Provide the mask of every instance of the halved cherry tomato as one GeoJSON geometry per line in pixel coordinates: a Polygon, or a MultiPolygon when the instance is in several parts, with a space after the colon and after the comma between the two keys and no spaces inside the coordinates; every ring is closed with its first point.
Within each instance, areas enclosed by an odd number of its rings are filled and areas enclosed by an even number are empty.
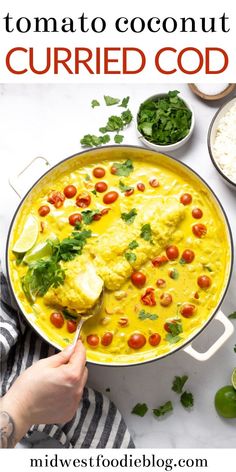
{"type": "Polygon", "coordinates": [[[166,248],[166,254],[169,260],[174,260],[178,258],[179,256],[179,251],[177,247],[177,246],[172,245],[166,248]]]}
{"type": "Polygon", "coordinates": [[[164,288],[166,286],[166,282],[165,280],[160,278],[161,279],[158,279],[156,283],[157,287],[162,288],[164,288]]]}
{"type": "Polygon", "coordinates": [[[67,320],[67,331],[70,333],[72,333],[76,331],[77,323],[73,320],[67,320]]]}
{"type": "Polygon", "coordinates": [[[111,174],[114,174],[115,175],[117,171],[117,169],[115,165],[112,165],[110,169],[111,174]]]}
{"type": "Polygon", "coordinates": [[[76,204],[78,207],[85,208],[89,206],[91,202],[91,197],[88,193],[84,192],[80,194],[79,194],[76,199],[76,204]]]}
{"type": "Polygon", "coordinates": [[[62,206],[65,199],[65,197],[63,193],[59,191],[51,191],[48,197],[48,202],[54,205],[56,209],[57,208],[60,208],[62,206]]]}
{"type": "Polygon", "coordinates": [[[155,292],[153,288],[147,288],[145,292],[141,297],[142,302],[146,305],[151,306],[155,306],[156,304],[155,296],[155,292]]]}
{"type": "Polygon", "coordinates": [[[137,189],[142,192],[144,192],[145,188],[145,185],[141,182],[137,184],[137,189]]]}
{"type": "Polygon", "coordinates": [[[124,195],[127,197],[132,195],[134,193],[134,189],[132,188],[128,189],[130,190],[125,191],[124,195]]]}
{"type": "Polygon", "coordinates": [[[75,226],[76,224],[81,222],[82,220],[82,215],[79,213],[75,213],[71,215],[70,215],[68,219],[70,224],[70,225],[75,226]]]}
{"type": "Polygon", "coordinates": [[[134,349],[139,349],[143,347],[146,343],[146,339],[144,335],[140,333],[135,333],[131,335],[128,341],[129,348],[130,347],[134,349]]]}
{"type": "Polygon", "coordinates": [[[195,208],[192,210],[192,214],[193,218],[197,219],[201,219],[203,215],[203,213],[201,209],[199,208],[195,208]]]}
{"type": "Polygon", "coordinates": [[[64,194],[66,198],[72,198],[76,195],[77,191],[76,187],[73,185],[69,185],[64,188],[64,194]]]}
{"type": "Polygon", "coordinates": [[[111,191],[106,194],[105,194],[103,198],[103,202],[106,204],[110,204],[115,202],[119,196],[119,194],[115,191],[111,191]]]}
{"type": "Polygon", "coordinates": [[[159,181],[155,178],[153,178],[149,180],[149,183],[151,187],[156,188],[160,186],[160,185],[159,181]]]}
{"type": "Polygon", "coordinates": [[[97,213],[93,215],[93,221],[98,221],[102,218],[102,214],[101,213],[97,213]]]}
{"type": "Polygon", "coordinates": [[[99,344],[99,337],[95,334],[91,334],[87,336],[87,342],[90,346],[95,347],[99,344]]]}
{"type": "Polygon", "coordinates": [[[108,187],[107,183],[102,181],[98,182],[97,182],[95,186],[95,190],[100,193],[102,193],[106,191],[108,187]]]}
{"type": "Polygon", "coordinates": [[[158,256],[151,261],[154,267],[159,267],[164,264],[168,262],[168,258],[164,255],[159,255],[161,256],[158,256]]]}
{"type": "Polygon", "coordinates": [[[103,346],[107,346],[110,345],[113,339],[113,334],[111,332],[108,332],[104,333],[104,334],[101,339],[101,343],[103,346]]]}
{"type": "Polygon", "coordinates": [[[149,336],[149,341],[150,345],[155,346],[159,345],[160,341],[161,341],[161,337],[159,333],[154,333],[149,336]]]}
{"type": "Polygon", "coordinates": [[[198,224],[196,224],[192,226],[192,231],[195,236],[199,238],[200,238],[204,237],[207,233],[207,229],[205,225],[200,223],[198,224]]]}
{"type": "Polygon", "coordinates": [[[210,277],[207,276],[207,275],[203,275],[198,277],[197,282],[200,288],[205,289],[209,288],[210,287],[212,282],[210,277]]]}
{"type": "Polygon", "coordinates": [[[164,307],[165,307],[169,306],[172,302],[172,298],[171,294],[170,294],[166,292],[164,293],[162,293],[160,297],[160,304],[164,307]]]}
{"type": "Polygon", "coordinates": [[[186,206],[187,205],[191,204],[192,200],[192,198],[191,194],[187,193],[184,193],[186,194],[181,195],[180,200],[181,203],[186,206]]]}
{"type": "Polygon", "coordinates": [[[193,316],[196,310],[196,306],[192,304],[188,303],[184,303],[180,309],[180,311],[181,315],[185,317],[185,318],[189,318],[193,316]]]}
{"type": "Polygon", "coordinates": [[[190,263],[194,260],[195,256],[195,254],[192,250],[188,249],[186,249],[183,253],[181,257],[181,259],[185,261],[186,263],[190,263]]]}
{"type": "Polygon", "coordinates": [[[143,287],[145,285],[146,281],[146,277],[144,273],[140,272],[136,271],[138,272],[133,272],[131,276],[131,280],[134,286],[135,285],[137,287],[143,287]]]}
{"type": "Polygon", "coordinates": [[[112,209],[110,208],[105,208],[103,209],[102,209],[100,213],[101,213],[102,216],[107,215],[105,214],[109,214],[107,213],[112,209]]]}
{"type": "Polygon", "coordinates": [[[164,326],[165,331],[169,333],[171,332],[171,330],[169,326],[169,324],[176,324],[177,322],[175,319],[173,320],[171,320],[165,323],[164,326]]]}
{"type": "Polygon", "coordinates": [[[64,323],[64,319],[63,315],[59,312],[53,312],[50,316],[50,320],[53,325],[57,328],[62,328],[62,327],[64,323]]]}
{"type": "Polygon", "coordinates": [[[45,205],[41,206],[38,210],[38,212],[41,217],[45,217],[48,213],[49,215],[50,209],[51,208],[47,205],[45,205]]]}
{"type": "Polygon", "coordinates": [[[100,167],[97,167],[93,169],[93,173],[94,177],[99,178],[103,178],[105,175],[105,169],[104,169],[100,167]]]}

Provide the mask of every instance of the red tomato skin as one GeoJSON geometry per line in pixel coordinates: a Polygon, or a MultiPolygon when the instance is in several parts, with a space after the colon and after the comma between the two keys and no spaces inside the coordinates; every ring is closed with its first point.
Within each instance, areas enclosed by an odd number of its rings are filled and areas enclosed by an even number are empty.
{"type": "Polygon", "coordinates": [[[151,261],[153,266],[155,267],[159,267],[164,264],[168,262],[168,258],[164,255],[163,255],[158,256],[151,261]]]}
{"type": "Polygon", "coordinates": [[[105,169],[104,169],[100,167],[97,167],[93,169],[93,174],[95,178],[103,178],[105,175],[105,169]]]}
{"type": "Polygon", "coordinates": [[[141,182],[137,184],[137,189],[142,192],[146,191],[145,190],[145,184],[144,184],[141,182]]]}
{"type": "Polygon", "coordinates": [[[150,335],[148,341],[149,339],[149,344],[152,346],[156,346],[160,344],[161,338],[160,334],[158,333],[154,333],[150,335]]]}
{"type": "Polygon", "coordinates": [[[197,282],[200,288],[204,289],[208,289],[211,285],[212,281],[211,281],[210,277],[206,276],[207,275],[203,275],[198,277],[197,282]]]}
{"type": "Polygon", "coordinates": [[[134,189],[133,188],[128,190],[127,190],[124,195],[127,197],[132,195],[134,193],[134,189]]]}
{"type": "Polygon", "coordinates": [[[44,217],[50,213],[50,207],[48,205],[45,205],[41,206],[38,210],[38,212],[41,217],[44,217]]]}
{"type": "Polygon", "coordinates": [[[64,324],[64,318],[62,314],[58,312],[54,312],[50,315],[50,320],[51,322],[56,328],[61,329],[64,324]]]}
{"type": "Polygon", "coordinates": [[[79,194],[76,199],[76,205],[81,208],[85,208],[89,206],[91,202],[91,197],[88,193],[84,192],[80,194],[79,194]]]}
{"type": "Polygon", "coordinates": [[[146,339],[144,335],[140,333],[135,333],[131,335],[128,341],[128,345],[133,349],[139,349],[143,347],[146,343],[146,339]]]}
{"type": "Polygon", "coordinates": [[[192,250],[186,249],[183,253],[181,257],[181,259],[185,261],[186,263],[190,263],[194,260],[195,256],[195,254],[192,250]]]}
{"type": "Polygon", "coordinates": [[[107,183],[102,181],[98,182],[95,185],[95,190],[100,193],[102,193],[106,191],[108,187],[107,183]]]}
{"type": "Polygon", "coordinates": [[[105,208],[101,210],[101,215],[103,216],[107,214],[108,214],[111,209],[109,208],[105,208]]]}
{"type": "Polygon", "coordinates": [[[101,213],[98,213],[94,215],[93,218],[94,221],[99,221],[102,217],[101,213]]]}
{"type": "Polygon", "coordinates": [[[73,333],[75,332],[77,327],[77,323],[73,320],[67,320],[67,330],[69,333],[73,333]]]}
{"type": "Polygon", "coordinates": [[[87,342],[90,346],[95,347],[99,344],[99,337],[95,334],[91,334],[87,336],[87,342]]]}
{"type": "Polygon", "coordinates": [[[71,199],[69,198],[73,198],[76,195],[77,191],[76,187],[73,185],[69,185],[65,187],[63,192],[64,192],[65,197],[71,199]]]}
{"type": "Polygon", "coordinates": [[[196,306],[192,304],[186,303],[184,303],[180,309],[180,312],[183,317],[188,318],[192,317],[194,314],[196,310],[196,306]]]}
{"type": "Polygon", "coordinates": [[[143,287],[145,285],[146,281],[146,275],[141,272],[133,272],[131,276],[131,280],[134,286],[139,287],[143,287]]]}
{"type": "Polygon", "coordinates": [[[117,169],[115,165],[112,165],[110,169],[111,174],[115,175],[117,171],[117,169]]]}
{"type": "Polygon", "coordinates": [[[107,193],[106,193],[103,198],[103,202],[106,204],[111,204],[113,203],[118,199],[119,195],[116,191],[111,191],[107,193]]]}
{"type": "Polygon", "coordinates": [[[199,208],[194,208],[192,211],[192,217],[196,219],[201,219],[203,215],[203,213],[201,209],[199,208]]]}
{"type": "Polygon", "coordinates": [[[82,220],[82,215],[79,213],[75,213],[71,215],[70,215],[68,219],[70,224],[70,225],[75,226],[76,224],[81,222],[82,220]]]}
{"type": "Polygon", "coordinates": [[[171,294],[167,293],[163,293],[160,297],[160,303],[163,307],[167,307],[171,304],[173,300],[171,294]]]}
{"type": "Polygon", "coordinates": [[[205,225],[200,223],[196,224],[192,226],[192,231],[195,236],[199,238],[200,238],[204,237],[207,233],[207,229],[205,225]]]}
{"type": "Polygon", "coordinates": [[[177,246],[172,245],[166,248],[166,254],[169,260],[176,260],[179,256],[179,251],[177,247],[177,246]]]}
{"type": "Polygon", "coordinates": [[[113,334],[111,332],[108,332],[104,333],[104,334],[101,339],[101,343],[103,346],[107,346],[110,345],[113,339],[113,334]]]}
{"type": "Polygon", "coordinates": [[[163,279],[158,279],[156,283],[157,287],[162,288],[164,288],[166,285],[166,281],[163,279]]]}
{"type": "Polygon", "coordinates": [[[56,209],[57,208],[60,208],[63,204],[65,200],[65,197],[63,193],[59,191],[54,191],[54,190],[50,192],[48,196],[48,202],[54,205],[56,209]]]}
{"type": "Polygon", "coordinates": [[[155,306],[156,304],[155,296],[155,292],[153,288],[147,288],[144,294],[141,296],[141,300],[143,303],[144,304],[148,306],[155,306]]]}
{"type": "Polygon", "coordinates": [[[184,193],[186,194],[181,195],[180,200],[181,203],[186,206],[187,205],[191,204],[192,200],[192,198],[191,194],[187,193],[184,193]]]}
{"type": "Polygon", "coordinates": [[[174,324],[176,324],[176,320],[172,320],[168,322],[167,321],[164,325],[164,328],[166,332],[170,333],[171,331],[169,327],[169,323],[174,324]]]}
{"type": "Polygon", "coordinates": [[[156,188],[160,186],[160,185],[159,181],[155,178],[153,178],[149,180],[149,184],[151,187],[156,188]]]}

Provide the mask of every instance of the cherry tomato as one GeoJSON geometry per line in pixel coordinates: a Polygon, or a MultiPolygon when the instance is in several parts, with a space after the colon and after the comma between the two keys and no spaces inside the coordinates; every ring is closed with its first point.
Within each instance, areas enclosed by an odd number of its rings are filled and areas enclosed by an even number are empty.
{"type": "Polygon", "coordinates": [[[95,190],[100,193],[102,193],[106,191],[108,187],[107,183],[102,181],[98,182],[97,182],[95,186],[95,190]]]}
{"type": "Polygon", "coordinates": [[[192,214],[193,218],[197,219],[201,219],[203,215],[203,213],[201,209],[199,208],[195,208],[192,210],[192,214]]]}
{"type": "Polygon", "coordinates": [[[137,184],[137,189],[142,192],[146,191],[145,190],[145,185],[144,184],[140,182],[140,183],[137,184]]]}
{"type": "Polygon", "coordinates": [[[155,178],[153,178],[149,180],[149,183],[151,187],[156,188],[160,186],[160,185],[159,181],[155,178]]]}
{"type": "Polygon", "coordinates": [[[111,191],[107,193],[106,193],[103,198],[103,202],[106,204],[110,204],[115,202],[119,196],[119,194],[115,191],[111,191]]]}
{"type": "Polygon", "coordinates": [[[172,302],[172,298],[171,294],[170,294],[166,292],[166,293],[161,294],[160,299],[160,304],[164,307],[165,307],[169,306],[172,302]]]}
{"type": "Polygon", "coordinates": [[[101,343],[103,346],[107,346],[110,345],[113,339],[113,334],[111,332],[108,332],[104,333],[104,334],[101,339],[101,343]]]}
{"type": "Polygon", "coordinates": [[[134,193],[134,189],[132,188],[128,190],[127,190],[124,195],[127,197],[132,195],[134,193]]]}
{"type": "Polygon", "coordinates": [[[48,213],[49,215],[50,209],[51,208],[47,205],[45,205],[41,206],[38,210],[38,212],[41,217],[45,217],[48,213]]]}
{"type": "Polygon", "coordinates": [[[153,288],[147,288],[145,292],[141,297],[143,304],[150,306],[155,306],[156,304],[155,296],[155,292],[153,288]]]}
{"type": "Polygon", "coordinates": [[[186,249],[183,253],[181,257],[181,259],[185,261],[186,263],[190,263],[194,260],[195,256],[195,254],[192,250],[188,249],[186,249]]]}
{"type": "Polygon", "coordinates": [[[75,332],[77,327],[77,323],[73,320],[67,320],[67,330],[70,334],[71,333],[75,332]]]}
{"type": "Polygon", "coordinates": [[[89,206],[91,202],[91,197],[88,193],[84,192],[80,194],[79,194],[76,199],[76,204],[78,207],[85,208],[89,206]]]}
{"type": "Polygon", "coordinates": [[[76,195],[77,191],[76,187],[73,185],[69,185],[64,188],[64,194],[66,198],[72,198],[76,195]]]}
{"type": "Polygon", "coordinates": [[[169,333],[171,332],[171,330],[169,326],[169,324],[175,324],[178,322],[175,320],[170,320],[170,321],[165,323],[164,326],[165,331],[169,333]]]}
{"type": "Polygon", "coordinates": [[[68,219],[70,224],[70,225],[75,226],[76,224],[81,222],[82,220],[82,215],[79,213],[75,213],[71,215],[70,215],[68,219]]]}
{"type": "Polygon", "coordinates": [[[128,341],[129,348],[130,347],[134,349],[139,349],[143,347],[146,343],[146,339],[144,335],[140,333],[135,333],[131,335],[128,341]]]}
{"type": "Polygon", "coordinates": [[[187,193],[183,194],[180,198],[180,202],[184,205],[186,206],[187,205],[191,204],[192,200],[192,198],[191,194],[187,193]]]}
{"type": "Polygon", "coordinates": [[[149,341],[150,345],[155,346],[159,345],[160,341],[161,341],[161,337],[159,333],[154,333],[149,336],[149,341]]]}
{"type": "Polygon", "coordinates": [[[161,256],[158,256],[152,260],[152,263],[154,267],[159,267],[164,264],[168,262],[168,258],[164,255],[159,255],[161,256]]]}
{"type": "Polygon", "coordinates": [[[102,218],[102,214],[100,213],[95,214],[93,215],[93,219],[94,221],[98,221],[102,218]]]}
{"type": "Polygon", "coordinates": [[[103,216],[107,214],[108,214],[111,209],[109,208],[105,208],[101,210],[101,215],[103,216]]]}
{"type": "Polygon", "coordinates": [[[198,224],[196,224],[192,226],[192,231],[195,236],[199,238],[200,238],[204,237],[207,233],[207,229],[205,225],[200,223],[198,224]]]}
{"type": "Polygon", "coordinates": [[[174,260],[178,258],[179,256],[179,251],[177,247],[177,246],[172,245],[168,247],[167,246],[166,253],[166,254],[169,260],[174,260]]]}
{"type": "Polygon", "coordinates": [[[115,165],[112,165],[110,169],[111,174],[114,174],[115,175],[117,171],[117,169],[115,165]]]}
{"type": "Polygon", "coordinates": [[[189,318],[193,316],[196,310],[196,306],[192,304],[188,303],[184,303],[181,308],[180,311],[181,315],[185,317],[185,318],[189,318]]]}
{"type": "Polygon", "coordinates": [[[55,312],[50,315],[50,320],[53,325],[57,328],[62,328],[62,327],[64,323],[64,318],[62,314],[58,312],[55,312]]]}
{"type": "Polygon", "coordinates": [[[156,283],[157,287],[162,288],[164,288],[166,286],[166,282],[165,280],[160,278],[161,279],[158,279],[156,283]]]}
{"type": "Polygon", "coordinates": [[[131,280],[134,286],[135,285],[137,287],[143,287],[145,285],[146,281],[146,275],[141,272],[133,272],[131,276],[131,280]]]}
{"type": "Polygon", "coordinates": [[[100,167],[97,167],[93,169],[93,173],[94,177],[99,178],[103,178],[105,175],[105,169],[104,169],[100,167]]]}
{"type": "Polygon", "coordinates": [[[48,202],[54,205],[56,209],[57,208],[60,208],[62,206],[65,199],[65,197],[63,193],[58,191],[51,191],[48,197],[48,202]]]}
{"type": "Polygon", "coordinates": [[[206,276],[207,275],[203,275],[198,277],[197,282],[200,288],[204,289],[208,289],[211,285],[212,282],[211,281],[210,277],[206,276]]]}
{"type": "Polygon", "coordinates": [[[90,346],[95,347],[99,344],[99,337],[95,334],[90,334],[92,335],[88,335],[87,338],[87,342],[90,346]]]}

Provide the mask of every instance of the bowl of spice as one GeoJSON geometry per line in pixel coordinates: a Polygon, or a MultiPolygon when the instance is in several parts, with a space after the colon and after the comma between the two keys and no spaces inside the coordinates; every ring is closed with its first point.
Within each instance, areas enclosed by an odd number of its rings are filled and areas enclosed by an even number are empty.
{"type": "Polygon", "coordinates": [[[174,90],[167,93],[161,93],[150,97],[140,104],[137,116],[137,128],[140,140],[148,147],[158,151],[166,152],[178,149],[188,141],[194,129],[194,114],[190,105],[180,96],[178,91],[174,90]]]}
{"type": "Polygon", "coordinates": [[[214,116],[209,128],[208,135],[208,149],[213,164],[224,181],[232,188],[236,190],[236,97],[232,98],[220,108],[214,116]]]}
{"type": "Polygon", "coordinates": [[[233,92],[236,86],[236,84],[222,83],[197,83],[195,84],[189,84],[189,86],[192,92],[203,100],[208,101],[220,100],[226,97],[231,93],[233,92]]]}

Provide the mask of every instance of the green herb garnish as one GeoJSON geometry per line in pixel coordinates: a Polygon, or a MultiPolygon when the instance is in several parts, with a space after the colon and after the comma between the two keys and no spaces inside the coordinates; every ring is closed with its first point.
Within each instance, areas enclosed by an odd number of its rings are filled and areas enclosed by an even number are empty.
{"type": "Polygon", "coordinates": [[[159,417],[164,415],[169,412],[173,411],[173,406],[171,401],[167,401],[166,403],[155,409],[153,409],[153,412],[155,416],[159,417]]]}
{"type": "Polygon", "coordinates": [[[158,319],[158,316],[159,315],[146,312],[143,308],[139,313],[138,318],[143,321],[143,320],[148,319],[153,320],[151,321],[158,319]]]}
{"type": "Polygon", "coordinates": [[[205,264],[203,264],[203,268],[209,271],[209,272],[213,272],[213,271],[209,265],[205,264]]]}
{"type": "Polygon", "coordinates": [[[129,159],[125,160],[127,161],[121,162],[117,162],[113,163],[112,167],[113,167],[115,171],[115,175],[122,176],[129,176],[131,172],[133,172],[134,169],[132,161],[129,159]]]}
{"type": "Polygon", "coordinates": [[[236,311],[232,313],[227,317],[230,319],[236,319],[236,311]]]}
{"type": "Polygon", "coordinates": [[[135,262],[137,258],[135,254],[136,253],[129,252],[131,253],[127,252],[126,251],[125,256],[126,260],[130,263],[131,263],[135,262]]]}
{"type": "Polygon", "coordinates": [[[65,318],[70,320],[77,321],[78,321],[78,316],[73,314],[66,309],[63,309],[62,311],[65,318]]]}
{"type": "Polygon", "coordinates": [[[178,322],[171,322],[167,323],[169,330],[171,332],[167,333],[165,340],[166,339],[169,343],[173,344],[177,343],[182,338],[178,335],[181,334],[183,331],[182,324],[179,320],[178,322]]]}
{"type": "Polygon", "coordinates": [[[151,243],[152,239],[152,232],[150,224],[146,224],[142,226],[140,236],[142,238],[146,241],[150,241],[151,243]]]}
{"type": "Polygon", "coordinates": [[[133,190],[133,187],[132,186],[128,186],[121,181],[119,181],[119,189],[120,189],[122,193],[124,193],[128,191],[133,190]]]}
{"type": "Polygon", "coordinates": [[[85,147],[95,147],[103,145],[109,142],[110,140],[110,136],[107,134],[102,135],[104,136],[99,136],[88,134],[87,135],[83,135],[85,136],[80,140],[81,145],[85,147]]]}
{"type": "Polygon", "coordinates": [[[25,254],[26,253],[17,253],[13,251],[16,259],[15,258],[16,264],[17,266],[21,264],[24,258],[25,254]]]}
{"type": "Polygon", "coordinates": [[[94,218],[93,220],[94,215],[99,214],[99,210],[85,210],[81,212],[83,222],[87,225],[91,224],[94,220],[94,218]]]}
{"type": "Polygon", "coordinates": [[[236,343],[234,347],[234,351],[236,354],[236,343]]]}
{"type": "Polygon", "coordinates": [[[172,390],[178,394],[181,394],[183,389],[183,387],[188,379],[188,376],[185,375],[181,377],[179,376],[175,376],[172,386],[172,390]]]}
{"type": "Polygon", "coordinates": [[[124,129],[124,127],[128,125],[132,120],[133,118],[132,114],[130,110],[125,110],[127,111],[122,112],[120,116],[114,115],[113,115],[109,117],[105,126],[99,128],[100,133],[114,132],[118,132],[124,129]]]}
{"type": "Polygon", "coordinates": [[[86,174],[85,177],[85,181],[90,181],[91,179],[90,175],[88,174],[86,174]]]}
{"type": "Polygon", "coordinates": [[[135,414],[141,417],[144,417],[148,410],[148,408],[146,404],[147,403],[137,403],[134,407],[131,412],[133,414],[135,414]]]}
{"type": "Polygon", "coordinates": [[[58,261],[53,258],[48,259],[40,259],[30,264],[27,272],[21,280],[22,284],[22,288],[28,300],[32,303],[34,302],[37,296],[43,296],[46,294],[50,287],[57,287],[63,283],[65,278],[65,271],[61,267],[58,261]]]}
{"type": "Polygon", "coordinates": [[[87,239],[91,237],[91,230],[82,230],[80,231],[73,231],[71,236],[62,240],[61,242],[57,243],[52,242],[57,260],[69,261],[73,259],[78,255],[81,255],[83,248],[87,241],[87,239]]]}
{"type": "Polygon", "coordinates": [[[186,263],[186,262],[182,257],[179,261],[179,262],[181,265],[185,265],[186,263]]]}
{"type": "Polygon", "coordinates": [[[120,101],[120,99],[111,97],[112,96],[104,96],[104,99],[106,106],[112,106],[118,104],[120,101]]]}
{"type": "Polygon", "coordinates": [[[98,100],[94,99],[95,100],[92,100],[91,104],[92,108],[99,106],[100,106],[100,104],[98,100]]]}
{"type": "Polygon", "coordinates": [[[129,102],[130,97],[128,96],[124,98],[123,97],[121,104],[118,106],[121,107],[127,108],[127,106],[129,102]]]}
{"type": "Polygon", "coordinates": [[[93,194],[96,196],[97,196],[97,192],[96,189],[94,189],[90,192],[93,194]]]}
{"type": "Polygon", "coordinates": [[[192,113],[188,107],[185,104],[182,99],[178,97],[179,92],[175,90],[176,91],[169,91],[166,95],[153,100],[147,100],[141,104],[138,115],[138,129],[143,136],[149,141],[156,144],[165,145],[176,143],[186,137],[190,130],[192,118],[192,113]]]}
{"type": "Polygon", "coordinates": [[[175,280],[177,280],[179,277],[179,273],[177,269],[176,268],[172,268],[171,271],[171,278],[175,280]]]}
{"type": "Polygon", "coordinates": [[[137,215],[137,210],[134,208],[129,211],[130,212],[125,213],[121,213],[121,217],[123,221],[124,220],[127,224],[131,224],[133,223],[135,218],[137,215]]]}
{"type": "Polygon", "coordinates": [[[114,137],[114,142],[117,144],[119,144],[123,142],[124,138],[124,136],[119,134],[116,134],[114,137]]]}
{"type": "Polygon", "coordinates": [[[188,408],[193,407],[194,403],[194,399],[192,393],[190,392],[185,391],[181,396],[180,399],[182,405],[186,408],[188,408]]]}
{"type": "Polygon", "coordinates": [[[131,249],[132,250],[138,247],[140,245],[137,243],[138,242],[134,240],[130,242],[128,246],[130,250],[131,249]]]}

